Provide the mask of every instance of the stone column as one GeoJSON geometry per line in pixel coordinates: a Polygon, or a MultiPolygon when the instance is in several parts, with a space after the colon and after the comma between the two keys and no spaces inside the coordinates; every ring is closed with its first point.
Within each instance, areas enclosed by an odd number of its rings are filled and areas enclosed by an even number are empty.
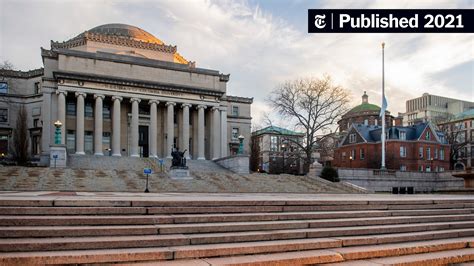
{"type": "Polygon", "coordinates": [[[225,157],[228,156],[227,153],[228,149],[227,122],[227,110],[224,106],[224,108],[221,107],[221,113],[220,111],[221,119],[220,127],[221,131],[220,135],[221,141],[221,157],[225,157]]]}
{"type": "Polygon", "coordinates": [[[43,94],[43,99],[41,113],[42,111],[42,135],[41,139],[42,161],[43,164],[49,164],[49,160],[50,146],[51,131],[52,124],[51,117],[51,92],[46,90],[44,87],[43,94]]]}
{"type": "Polygon", "coordinates": [[[139,157],[139,146],[138,148],[139,140],[139,104],[141,100],[137,98],[131,98],[132,108],[132,115],[130,129],[131,135],[130,156],[133,157],[139,157]]]}
{"type": "Polygon", "coordinates": [[[77,99],[76,112],[76,155],[85,155],[84,148],[84,110],[85,106],[84,101],[85,101],[86,93],[82,92],[76,92],[75,95],[77,99]]]}
{"type": "Polygon", "coordinates": [[[61,132],[61,144],[66,144],[66,99],[67,91],[58,90],[57,92],[58,96],[58,104],[57,108],[58,116],[58,120],[62,123],[61,132]]]}
{"type": "Polygon", "coordinates": [[[182,124],[183,122],[182,129],[182,141],[183,145],[182,150],[187,150],[186,155],[185,153],[186,159],[190,159],[189,138],[190,134],[189,127],[189,118],[190,120],[189,113],[189,109],[191,106],[191,104],[184,103],[186,104],[182,104],[183,113],[183,117],[182,124]]]}
{"type": "Polygon", "coordinates": [[[172,158],[171,154],[171,150],[174,142],[174,106],[177,104],[173,102],[168,102],[166,103],[167,109],[167,141],[165,149],[165,154],[167,154],[167,158],[172,158]]]}
{"type": "Polygon", "coordinates": [[[220,112],[219,107],[212,107],[212,122],[211,135],[212,155],[212,160],[220,158],[220,125],[219,127],[220,121],[220,112]]]}
{"type": "Polygon", "coordinates": [[[149,101],[150,107],[150,118],[149,139],[149,146],[150,144],[149,151],[149,157],[157,158],[157,110],[157,106],[160,102],[157,100],[151,100],[149,101]]]}
{"type": "Polygon", "coordinates": [[[204,111],[207,107],[203,105],[199,105],[197,106],[198,114],[198,156],[197,160],[205,160],[204,139],[204,133],[205,135],[204,126],[204,111]]]}
{"type": "Polygon", "coordinates": [[[100,94],[96,94],[94,95],[95,101],[94,126],[94,155],[103,156],[103,149],[102,151],[103,145],[103,100],[105,96],[100,94]]]}
{"type": "Polygon", "coordinates": [[[112,141],[112,156],[121,156],[121,144],[120,146],[121,136],[120,132],[121,128],[121,102],[123,98],[119,96],[113,96],[112,99],[114,103],[113,104],[113,120],[112,141]]]}

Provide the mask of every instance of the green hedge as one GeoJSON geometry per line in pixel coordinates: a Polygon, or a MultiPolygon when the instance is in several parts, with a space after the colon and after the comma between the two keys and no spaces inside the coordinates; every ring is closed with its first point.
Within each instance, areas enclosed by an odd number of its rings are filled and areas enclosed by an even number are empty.
{"type": "Polygon", "coordinates": [[[339,179],[337,170],[334,168],[329,166],[325,166],[322,170],[321,175],[320,177],[329,181],[333,182],[337,182],[341,181],[339,179]]]}

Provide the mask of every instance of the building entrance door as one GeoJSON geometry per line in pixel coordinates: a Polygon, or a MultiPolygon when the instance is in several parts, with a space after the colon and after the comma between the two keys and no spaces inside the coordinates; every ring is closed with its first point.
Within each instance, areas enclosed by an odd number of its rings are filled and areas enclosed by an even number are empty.
{"type": "Polygon", "coordinates": [[[141,157],[149,157],[149,140],[148,136],[149,134],[148,130],[148,126],[139,126],[139,145],[140,153],[141,157]]]}

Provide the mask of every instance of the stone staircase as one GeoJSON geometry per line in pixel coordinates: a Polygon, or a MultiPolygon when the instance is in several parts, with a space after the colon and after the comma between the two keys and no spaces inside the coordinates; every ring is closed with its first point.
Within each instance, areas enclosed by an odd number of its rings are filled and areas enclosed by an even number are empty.
{"type": "Polygon", "coordinates": [[[79,199],[72,197],[26,198],[0,199],[0,265],[111,263],[133,263],[144,265],[296,265],[331,263],[335,265],[426,265],[474,262],[474,197],[446,198],[433,196],[416,199],[404,197],[384,199],[357,196],[349,199],[332,199],[312,197],[308,199],[280,196],[276,198],[261,197],[243,198],[231,195],[224,199],[203,196],[161,199],[151,196],[126,199],[110,195],[110,197],[86,197],[79,199]]]}

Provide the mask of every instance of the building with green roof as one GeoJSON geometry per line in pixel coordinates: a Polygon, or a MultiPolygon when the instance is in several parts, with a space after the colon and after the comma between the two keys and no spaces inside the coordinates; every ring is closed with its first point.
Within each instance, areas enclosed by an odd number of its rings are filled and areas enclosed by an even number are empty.
{"type": "MultiPolygon", "coordinates": [[[[339,129],[340,132],[346,132],[350,128],[352,124],[377,125],[381,125],[381,120],[382,120],[379,116],[381,108],[377,105],[369,103],[368,96],[365,90],[362,99],[362,103],[354,107],[345,114],[342,117],[340,121],[338,121],[339,129]]],[[[393,125],[394,118],[387,109],[385,113],[385,119],[387,127],[393,125]]]]}

